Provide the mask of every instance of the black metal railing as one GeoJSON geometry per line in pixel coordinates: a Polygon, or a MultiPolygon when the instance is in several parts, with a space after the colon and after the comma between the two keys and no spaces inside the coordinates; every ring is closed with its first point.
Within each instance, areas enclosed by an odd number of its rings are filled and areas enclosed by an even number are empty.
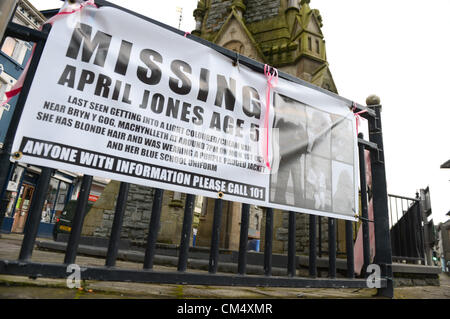
{"type": "Polygon", "coordinates": [[[388,196],[389,207],[390,229],[392,253],[393,255],[393,260],[401,262],[414,263],[418,263],[425,264],[424,227],[422,221],[422,215],[420,202],[420,198],[412,198],[403,196],[393,195],[388,196]]]}
{"type": "MultiPolygon", "coordinates": [[[[179,249],[177,270],[171,271],[158,271],[153,268],[162,207],[163,189],[156,189],[153,204],[143,265],[142,270],[120,269],[115,267],[118,251],[121,230],[129,184],[121,182],[105,263],[103,267],[86,266],[82,268],[81,279],[86,280],[128,281],[152,283],[239,286],[310,287],[344,287],[366,288],[367,284],[365,277],[355,279],[353,253],[354,223],[346,220],[346,276],[338,276],[337,268],[336,237],[336,219],[328,217],[328,278],[317,278],[317,250],[321,256],[321,221],[326,217],[309,216],[309,277],[297,277],[296,272],[296,213],[289,212],[288,252],[285,276],[272,276],[272,251],[274,220],[273,209],[265,208],[266,215],[263,267],[264,275],[246,275],[247,255],[247,241],[249,222],[249,205],[243,203],[240,236],[237,274],[224,274],[218,272],[219,258],[219,231],[223,204],[221,199],[215,200],[213,229],[211,241],[208,273],[188,271],[189,246],[195,196],[189,193],[185,201],[182,231],[179,249]]],[[[375,228],[376,247],[375,262],[382,267],[379,294],[383,296],[393,297],[392,260],[385,172],[380,113],[381,105],[371,105],[367,107],[357,105],[355,112],[366,110],[361,116],[367,119],[369,124],[369,140],[364,140],[361,134],[358,139],[360,166],[362,170],[360,176],[362,214],[361,218],[364,236],[364,254],[365,268],[369,265],[368,223],[373,221],[375,228]],[[364,150],[369,150],[371,154],[373,207],[375,220],[369,221],[367,211],[367,188],[364,169],[364,150]]],[[[77,203],[75,215],[65,254],[64,264],[37,263],[31,260],[43,205],[43,199],[47,191],[53,168],[43,168],[32,200],[30,214],[27,220],[19,260],[0,260],[0,273],[36,277],[67,278],[67,265],[75,263],[92,180],[92,176],[83,176],[81,191],[77,203]]],[[[44,25],[42,32],[35,31],[10,23],[6,35],[29,41],[34,41],[37,45],[17,104],[0,159],[0,184],[5,188],[8,178],[12,143],[31,84],[51,25],[44,25]]],[[[280,77],[320,91],[353,105],[352,102],[285,73],[279,73],[280,77]]],[[[195,36],[189,35],[190,39],[208,46],[232,59],[238,58],[236,53],[215,45],[195,36]]],[[[143,16],[104,1],[95,1],[100,6],[113,6],[183,35],[184,33],[143,16]]],[[[264,65],[248,58],[239,56],[239,62],[259,72],[263,72],[264,65]]]]}

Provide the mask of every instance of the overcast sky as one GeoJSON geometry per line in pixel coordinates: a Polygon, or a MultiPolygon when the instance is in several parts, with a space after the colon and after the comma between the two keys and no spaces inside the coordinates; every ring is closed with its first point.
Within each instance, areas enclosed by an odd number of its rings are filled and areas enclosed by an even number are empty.
{"type": "MultiPolygon", "coordinates": [[[[448,95],[450,82],[450,42],[448,38],[450,27],[450,1],[446,0],[389,0],[312,0],[310,6],[321,11],[324,25],[322,29],[326,42],[327,56],[332,74],[340,95],[364,105],[366,97],[371,94],[379,95],[383,106],[382,119],[388,192],[413,198],[417,190],[430,186],[433,220],[437,223],[447,220],[445,215],[450,209],[450,169],[440,169],[440,165],[450,159],[450,99],[448,95]]],[[[178,28],[179,18],[177,7],[183,7],[182,30],[192,31],[195,24],[192,12],[196,8],[197,0],[134,1],[110,0],[114,3],[178,28]]],[[[58,0],[30,0],[39,10],[60,7],[62,2],[58,0]]]]}

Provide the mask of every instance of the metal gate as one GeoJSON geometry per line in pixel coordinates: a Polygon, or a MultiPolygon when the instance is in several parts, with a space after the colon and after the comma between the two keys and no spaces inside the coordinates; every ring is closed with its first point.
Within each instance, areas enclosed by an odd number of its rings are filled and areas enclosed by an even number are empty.
{"type": "MultiPolygon", "coordinates": [[[[297,213],[289,212],[288,252],[286,270],[286,276],[272,276],[273,209],[266,208],[266,233],[263,245],[264,255],[264,276],[246,275],[247,244],[250,206],[246,204],[242,205],[238,269],[236,274],[225,274],[217,273],[219,258],[219,233],[223,200],[215,199],[213,230],[210,246],[209,268],[207,273],[193,272],[188,271],[189,244],[195,196],[188,193],[186,198],[177,270],[168,272],[157,271],[153,269],[156,244],[164,190],[156,189],[154,198],[145,254],[142,270],[131,270],[115,268],[118,252],[120,236],[129,184],[121,182],[112,229],[104,267],[81,267],[81,280],[127,281],[151,283],[238,286],[306,287],[328,288],[367,288],[367,278],[355,278],[353,247],[353,222],[346,220],[346,247],[347,269],[345,278],[338,278],[336,268],[336,219],[328,217],[328,278],[318,278],[317,271],[317,216],[309,215],[309,277],[296,277],[295,221],[297,213]]],[[[357,104],[353,112],[365,111],[361,116],[368,120],[369,130],[369,140],[364,140],[361,132],[358,137],[360,174],[361,216],[364,238],[364,267],[369,266],[369,223],[374,222],[376,253],[374,263],[380,266],[381,270],[378,293],[382,296],[393,298],[392,259],[385,171],[381,121],[381,105],[377,104],[366,107],[357,104]],[[364,150],[369,150],[371,155],[372,185],[371,191],[373,196],[374,220],[369,220],[364,150]]],[[[26,224],[23,241],[18,260],[0,260],[0,273],[4,274],[37,277],[67,278],[67,265],[75,263],[90,189],[94,177],[86,175],[83,177],[71,233],[68,241],[63,264],[36,263],[31,260],[45,197],[53,170],[52,168],[43,167],[37,184],[26,224]]],[[[4,188],[7,183],[10,160],[12,143],[31,84],[51,26],[47,24],[43,27],[42,32],[29,29],[14,23],[9,23],[6,35],[37,44],[6,138],[3,151],[0,156],[0,184],[4,188]]],[[[245,65],[258,72],[263,72],[265,65],[213,44],[195,36],[188,35],[190,39],[212,48],[233,60],[245,65]]],[[[114,7],[182,35],[183,32],[103,0],[96,0],[96,5],[114,7]]],[[[279,73],[280,77],[336,97],[351,105],[355,104],[348,100],[287,74],[279,73]]],[[[4,207],[0,211],[0,224],[4,216],[4,207]]]]}

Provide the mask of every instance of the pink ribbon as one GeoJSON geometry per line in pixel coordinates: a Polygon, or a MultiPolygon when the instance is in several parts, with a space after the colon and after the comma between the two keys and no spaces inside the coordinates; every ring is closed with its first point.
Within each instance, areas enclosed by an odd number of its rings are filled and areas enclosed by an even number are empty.
{"type": "MultiPolygon", "coordinates": [[[[53,24],[58,19],[65,15],[69,15],[77,12],[82,10],[86,6],[93,6],[97,9],[97,6],[93,0],[88,0],[82,3],[64,5],[57,14],[45,22],[44,24],[53,24]]],[[[28,70],[35,48],[35,44],[33,47],[32,53],[22,73],[17,81],[11,89],[11,90],[5,93],[6,97],[7,97],[6,101],[2,102],[1,105],[2,106],[9,103],[11,99],[21,92],[23,86],[24,80],[28,70]]],[[[41,31],[42,29],[42,25],[39,29],[41,31]]]]}
{"type": "Polygon", "coordinates": [[[91,6],[95,6],[93,7],[98,8],[96,4],[95,5],[95,0],[88,0],[84,2],[79,4],[79,3],[71,5],[71,6],[75,6],[75,8],[64,8],[64,7],[53,17],[46,23],[53,23],[53,21],[51,22],[49,21],[51,20],[55,17],[59,15],[67,15],[75,13],[79,11],[86,6],[90,5],[91,6]]]}
{"type": "Polygon", "coordinates": [[[266,96],[266,107],[264,127],[266,131],[265,137],[265,148],[263,153],[265,162],[267,167],[271,169],[269,158],[269,127],[270,105],[270,101],[271,89],[277,86],[278,82],[278,70],[266,64],[265,63],[264,69],[264,73],[266,77],[267,81],[266,96]]]}
{"type": "MultiPolygon", "coordinates": [[[[353,114],[355,115],[356,123],[356,129],[357,137],[359,134],[359,129],[361,118],[360,114],[366,113],[367,111],[368,110],[363,110],[353,114]]],[[[356,103],[353,102],[352,108],[353,112],[356,110],[356,103]]]]}

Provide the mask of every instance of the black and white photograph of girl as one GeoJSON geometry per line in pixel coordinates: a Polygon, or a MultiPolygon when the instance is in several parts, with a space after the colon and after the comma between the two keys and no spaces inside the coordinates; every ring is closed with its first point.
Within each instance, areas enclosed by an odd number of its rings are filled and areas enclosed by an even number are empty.
{"type": "Polygon", "coordinates": [[[332,186],[333,193],[333,212],[338,213],[349,215],[354,215],[355,206],[354,189],[354,173],[353,166],[336,161],[332,161],[333,187],[332,186]]]}
{"type": "Polygon", "coordinates": [[[278,94],[274,94],[274,104],[275,114],[273,134],[272,138],[273,152],[273,159],[270,189],[270,200],[274,203],[300,207],[304,207],[304,166],[307,144],[306,117],[305,104],[278,94]]]}
{"type": "Polygon", "coordinates": [[[331,161],[309,153],[306,157],[305,173],[306,175],[306,200],[307,208],[324,211],[328,211],[331,210],[331,161]]]}

